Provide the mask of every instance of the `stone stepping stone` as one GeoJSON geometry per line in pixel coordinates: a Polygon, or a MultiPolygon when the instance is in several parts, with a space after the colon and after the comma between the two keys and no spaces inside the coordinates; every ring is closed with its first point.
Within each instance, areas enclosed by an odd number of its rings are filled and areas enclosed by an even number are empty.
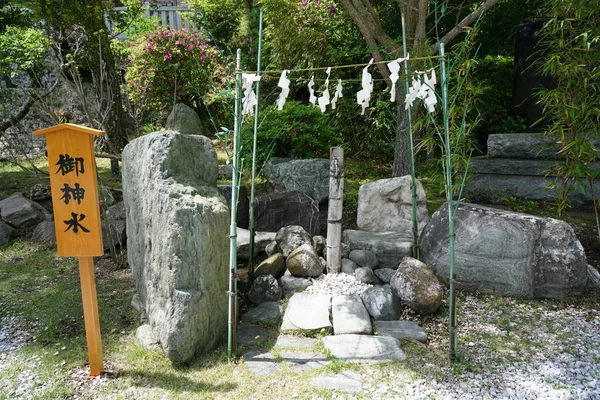
{"type": "Polygon", "coordinates": [[[360,296],[356,295],[343,295],[332,297],[332,309],[333,329],[335,335],[346,334],[366,334],[370,335],[372,332],[372,326],[369,313],[365,307],[360,296]]]}
{"type": "Polygon", "coordinates": [[[278,372],[282,369],[272,353],[262,350],[246,352],[242,357],[244,363],[253,374],[260,377],[265,376],[271,375],[278,372]]]}
{"type": "Polygon", "coordinates": [[[318,376],[312,379],[311,383],[314,387],[340,391],[352,393],[362,391],[362,380],[359,374],[353,371],[347,370],[332,376],[318,376]]]}
{"type": "Polygon", "coordinates": [[[339,335],[327,336],[322,339],[324,347],[330,351],[333,356],[342,361],[353,362],[362,362],[375,363],[386,362],[394,360],[405,360],[406,356],[400,347],[399,340],[395,338],[384,336],[376,336],[350,334],[346,335],[339,335]]]}
{"type": "Polygon", "coordinates": [[[265,376],[277,373],[284,369],[283,363],[287,363],[294,372],[301,372],[326,366],[332,363],[321,352],[309,352],[279,351],[277,358],[272,352],[262,351],[252,351],[246,353],[242,356],[244,363],[253,374],[257,376],[265,376]]]}
{"type": "Polygon", "coordinates": [[[291,335],[282,334],[278,336],[275,343],[274,348],[302,349],[314,349],[316,345],[317,340],[313,338],[291,335]]]}
{"type": "Polygon", "coordinates": [[[301,372],[326,366],[332,363],[326,357],[326,356],[319,352],[306,352],[284,351],[280,351],[278,355],[286,361],[295,372],[301,372]]]}
{"type": "Polygon", "coordinates": [[[276,325],[279,321],[281,317],[281,308],[278,302],[271,301],[267,301],[262,303],[249,311],[242,316],[242,322],[250,324],[272,326],[276,325]]]}
{"type": "Polygon", "coordinates": [[[253,346],[258,345],[267,341],[268,337],[268,331],[263,327],[254,325],[242,324],[237,325],[237,343],[242,346],[253,346]]]}
{"type": "Polygon", "coordinates": [[[329,316],[331,305],[331,297],[326,295],[303,293],[295,293],[290,299],[285,313],[281,327],[281,332],[285,332],[301,330],[310,331],[318,331],[324,328],[328,330],[332,328],[329,316]]]}
{"type": "Polygon", "coordinates": [[[417,324],[415,322],[398,320],[400,321],[375,321],[375,329],[379,335],[391,337],[398,339],[402,339],[415,340],[425,344],[427,343],[428,339],[427,333],[417,324]]]}

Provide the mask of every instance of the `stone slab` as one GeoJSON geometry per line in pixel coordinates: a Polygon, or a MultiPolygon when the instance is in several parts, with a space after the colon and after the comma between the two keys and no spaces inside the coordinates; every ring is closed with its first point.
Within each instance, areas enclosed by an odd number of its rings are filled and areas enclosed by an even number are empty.
{"type": "Polygon", "coordinates": [[[295,293],[289,300],[287,309],[284,314],[283,322],[281,326],[281,332],[302,330],[311,331],[317,331],[323,329],[330,330],[332,327],[329,317],[331,306],[331,300],[330,296],[317,294],[301,293],[295,293]]]}
{"type": "MultiPolygon", "coordinates": [[[[552,180],[543,176],[506,175],[478,174],[473,176],[465,190],[471,200],[479,202],[492,202],[494,203],[511,196],[516,196],[531,200],[547,201],[548,202],[554,201],[559,192],[556,188],[550,190],[548,187],[552,180]]],[[[572,204],[576,207],[591,201],[591,195],[587,189],[584,193],[577,187],[571,197],[572,204]]],[[[594,189],[596,193],[600,193],[600,182],[594,182],[594,189]]]]}
{"type": "MultiPolygon", "coordinates": [[[[241,228],[237,228],[237,255],[238,259],[249,260],[249,244],[250,234],[249,230],[241,228]]],[[[276,232],[261,232],[255,231],[255,240],[254,247],[253,251],[255,255],[264,250],[266,246],[275,240],[276,232]]]]}
{"type": "Polygon", "coordinates": [[[375,254],[379,262],[379,268],[389,268],[396,269],[403,258],[410,255],[412,251],[412,232],[403,233],[391,232],[370,232],[358,230],[344,230],[342,241],[348,245],[351,250],[359,249],[368,250],[375,254]]]}
{"type": "Polygon", "coordinates": [[[250,324],[256,324],[261,325],[272,326],[278,323],[281,317],[281,307],[278,302],[270,301],[266,301],[254,308],[245,313],[242,317],[242,322],[250,324]]]}
{"type": "Polygon", "coordinates": [[[332,376],[318,376],[312,379],[311,382],[312,386],[325,389],[342,391],[352,393],[362,391],[362,380],[360,375],[357,372],[346,370],[332,376]]]}
{"type": "Polygon", "coordinates": [[[262,350],[252,351],[245,353],[242,357],[244,363],[253,374],[260,377],[271,375],[282,370],[282,368],[276,360],[275,356],[270,352],[262,350]]]}
{"type": "Polygon", "coordinates": [[[406,355],[400,347],[398,339],[384,336],[376,336],[349,334],[347,335],[339,335],[327,336],[322,339],[323,344],[331,353],[335,357],[341,361],[375,363],[387,362],[395,360],[406,360],[406,355]]]}
{"type": "MultiPolygon", "coordinates": [[[[488,136],[487,145],[487,152],[490,157],[499,158],[519,158],[530,159],[534,158],[543,159],[560,159],[562,156],[556,153],[556,149],[548,145],[552,142],[552,138],[547,137],[543,137],[538,134],[532,133],[512,133],[508,134],[493,134],[488,136]]],[[[600,140],[591,140],[596,148],[600,147],[600,140]]]]}
{"type": "Polygon", "coordinates": [[[274,347],[275,348],[300,349],[312,349],[315,347],[317,340],[313,338],[299,336],[293,335],[282,334],[277,337],[274,347]]]}
{"type": "Polygon", "coordinates": [[[347,334],[372,334],[372,326],[369,313],[365,307],[361,298],[359,295],[340,295],[332,298],[332,314],[334,335],[347,334]]]}
{"type": "Polygon", "coordinates": [[[375,321],[375,329],[379,335],[393,337],[397,339],[404,339],[415,340],[426,344],[428,340],[427,333],[416,323],[409,321],[397,320],[399,321],[375,321]]]}
{"type": "Polygon", "coordinates": [[[287,351],[283,350],[278,353],[279,357],[289,364],[292,370],[299,372],[323,367],[328,365],[331,363],[324,354],[319,352],[301,351],[302,352],[294,351],[287,351]]]}

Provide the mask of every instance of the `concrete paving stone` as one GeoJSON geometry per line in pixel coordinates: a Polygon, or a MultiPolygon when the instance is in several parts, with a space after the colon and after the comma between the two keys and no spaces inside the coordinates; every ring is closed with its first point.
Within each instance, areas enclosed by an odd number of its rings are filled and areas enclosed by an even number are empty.
{"type": "Polygon", "coordinates": [[[324,354],[317,352],[307,352],[285,351],[280,351],[279,356],[285,360],[285,362],[289,363],[292,369],[297,372],[323,367],[328,365],[331,363],[324,354]]]}
{"type": "Polygon", "coordinates": [[[399,339],[410,339],[418,341],[425,344],[427,343],[428,339],[427,333],[416,323],[409,321],[397,320],[399,321],[375,321],[375,329],[379,335],[393,337],[399,339]]]}
{"type": "Polygon", "coordinates": [[[369,314],[363,303],[360,295],[355,294],[353,295],[343,295],[332,297],[332,314],[334,334],[365,334],[370,335],[372,332],[372,326],[369,314]]]}
{"type": "Polygon", "coordinates": [[[244,363],[253,374],[257,376],[267,376],[278,372],[282,369],[276,360],[273,354],[269,352],[259,350],[245,353],[242,357],[244,363]]]}
{"type": "Polygon", "coordinates": [[[313,338],[304,337],[300,336],[292,335],[282,334],[277,337],[274,348],[302,349],[312,349],[315,347],[317,340],[313,338]]]}
{"type": "Polygon", "coordinates": [[[352,393],[362,391],[362,380],[360,375],[354,371],[346,370],[332,376],[318,376],[312,379],[311,384],[315,387],[352,393]]]}
{"type": "Polygon", "coordinates": [[[376,336],[364,335],[349,334],[345,335],[339,335],[327,336],[322,339],[323,345],[330,351],[333,356],[342,361],[355,362],[364,362],[373,363],[386,362],[394,360],[403,360],[407,357],[400,347],[398,339],[386,336],[376,336]]]}
{"type": "Polygon", "coordinates": [[[286,309],[281,327],[281,332],[301,330],[312,331],[318,331],[324,328],[328,330],[332,328],[329,316],[331,305],[331,297],[326,295],[303,293],[295,293],[289,300],[287,309],[286,309]]]}

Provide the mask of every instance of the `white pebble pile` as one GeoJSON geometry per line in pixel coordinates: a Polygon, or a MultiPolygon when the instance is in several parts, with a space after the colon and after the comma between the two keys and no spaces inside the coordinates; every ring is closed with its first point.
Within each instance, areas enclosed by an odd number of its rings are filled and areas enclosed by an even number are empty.
{"type": "Polygon", "coordinates": [[[338,274],[324,274],[317,278],[312,279],[312,285],[307,288],[305,292],[316,294],[332,295],[333,296],[339,295],[360,294],[374,285],[362,283],[352,275],[341,273],[338,274]]]}

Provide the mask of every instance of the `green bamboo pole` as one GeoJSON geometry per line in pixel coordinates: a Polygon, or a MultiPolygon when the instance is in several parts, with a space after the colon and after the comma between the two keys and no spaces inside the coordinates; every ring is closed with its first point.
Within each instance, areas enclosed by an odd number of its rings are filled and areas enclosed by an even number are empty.
{"type": "MultiPolygon", "coordinates": [[[[413,137],[412,124],[412,116],[411,109],[409,106],[406,110],[407,118],[407,135],[409,142],[410,165],[412,193],[412,223],[413,243],[412,256],[417,259],[420,257],[419,250],[418,212],[417,196],[416,189],[416,180],[415,161],[413,137]]],[[[404,12],[401,16],[402,30],[404,69],[405,93],[409,93],[409,86],[408,77],[409,73],[407,55],[405,21],[404,12]]]]}
{"type": "Polygon", "coordinates": [[[453,193],[451,149],[450,134],[448,115],[448,102],[447,83],[446,68],[444,54],[444,44],[440,42],[440,56],[442,57],[440,62],[442,95],[442,108],[444,124],[444,146],[446,191],[448,214],[449,238],[449,261],[450,265],[449,280],[449,344],[449,356],[451,361],[457,361],[458,347],[456,332],[456,306],[454,284],[456,278],[455,271],[455,241],[454,218],[453,193]]]}
{"type": "Polygon", "coordinates": [[[237,49],[236,58],[235,104],[234,113],[234,131],[233,156],[232,192],[230,222],[230,246],[229,271],[230,277],[229,281],[228,328],[228,357],[230,360],[237,347],[236,340],[237,302],[237,226],[236,222],[237,214],[237,205],[239,185],[239,149],[241,121],[241,97],[242,75],[240,71],[241,67],[241,49],[237,49]]]}
{"type": "MultiPolygon", "coordinates": [[[[248,271],[250,278],[253,278],[254,272],[254,268],[253,264],[254,260],[254,244],[255,240],[254,213],[255,187],[256,156],[257,148],[257,137],[260,93],[260,79],[256,84],[256,96],[257,102],[255,106],[254,120],[253,143],[252,156],[251,179],[250,204],[249,207],[249,258],[248,271]]],[[[257,73],[260,77],[261,67],[262,37],[263,29],[263,10],[261,6],[260,10],[259,23],[258,56],[257,63],[257,73]]]]}

